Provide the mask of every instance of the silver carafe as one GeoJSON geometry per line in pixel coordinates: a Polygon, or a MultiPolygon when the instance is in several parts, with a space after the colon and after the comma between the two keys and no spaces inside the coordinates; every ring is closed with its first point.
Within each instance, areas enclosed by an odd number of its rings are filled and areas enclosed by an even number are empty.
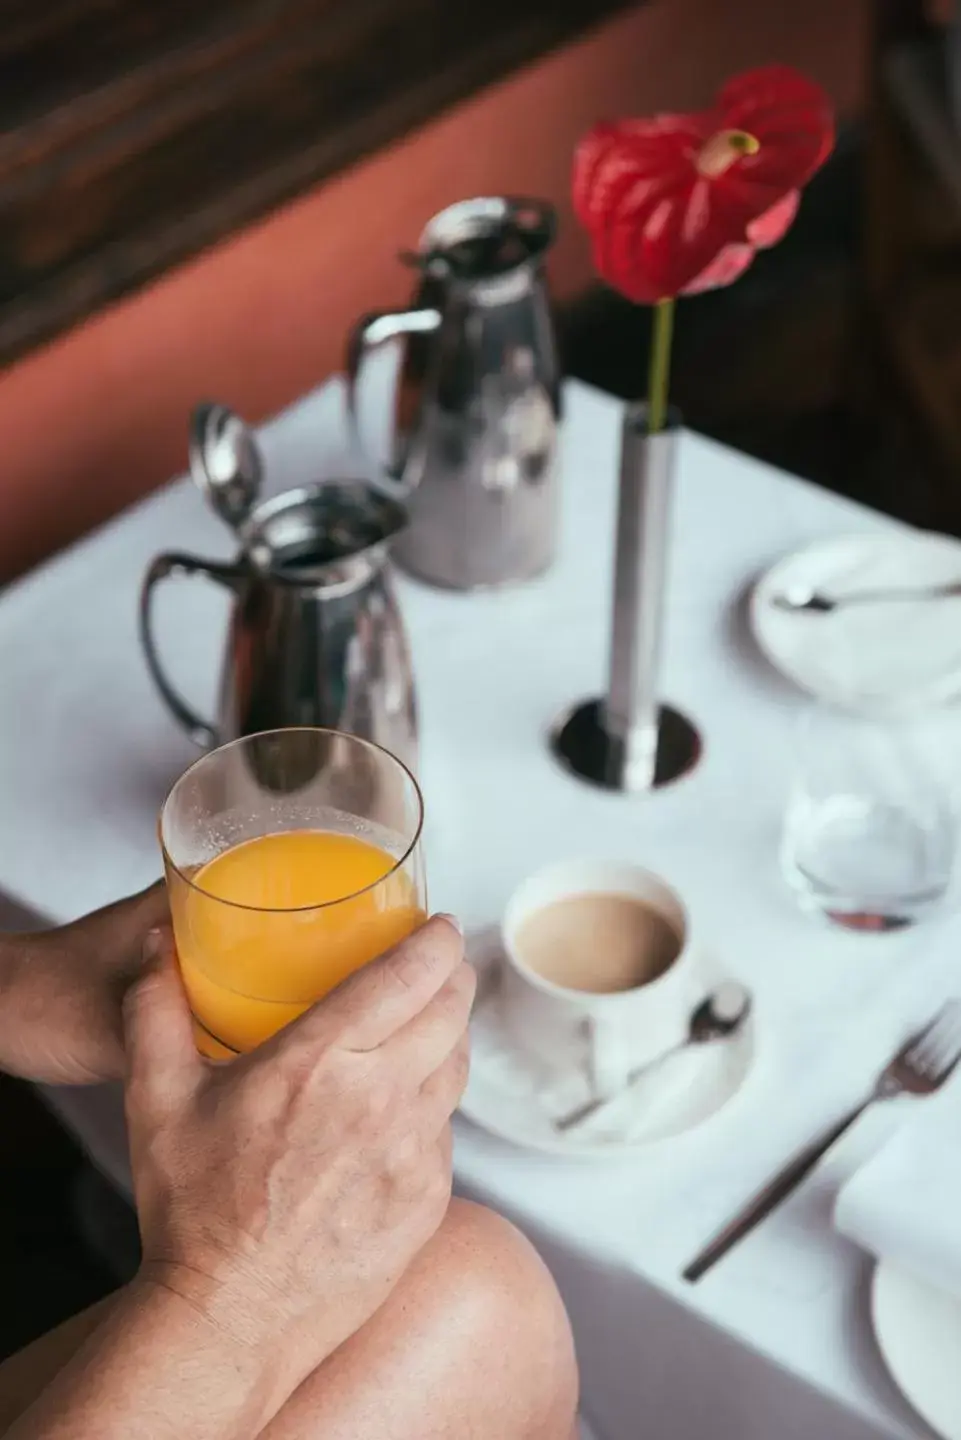
{"type": "Polygon", "coordinates": [[[395,394],[390,456],[372,483],[407,504],[411,523],[393,548],[398,564],[428,582],[459,590],[501,585],[532,578],[547,569],[554,555],[558,516],[558,424],[561,414],[560,373],[554,327],[546,287],[544,260],[555,233],[555,212],[545,201],[482,197],[452,206],[429,222],[416,253],[402,256],[421,273],[412,309],[368,315],[355,327],[348,349],[348,408],[360,446],[373,458],[363,431],[362,379],[368,358],[378,347],[403,337],[404,347],[395,394]]]}
{"type": "Polygon", "coordinates": [[[240,552],[232,563],[220,563],[181,553],[162,553],[151,563],[143,583],[140,607],[141,638],[150,672],[171,713],[200,745],[211,745],[252,733],[288,726],[320,726],[346,731],[374,741],[416,769],[416,718],[413,680],[406,637],[387,566],[388,545],[407,519],[401,506],[358,483],[327,483],[287,492],[254,508],[238,529],[240,552]],[[174,575],[202,575],[227,588],[233,597],[221,677],[217,720],[208,723],[174,690],[161,665],[153,632],[153,601],[159,583],[174,575]]]}

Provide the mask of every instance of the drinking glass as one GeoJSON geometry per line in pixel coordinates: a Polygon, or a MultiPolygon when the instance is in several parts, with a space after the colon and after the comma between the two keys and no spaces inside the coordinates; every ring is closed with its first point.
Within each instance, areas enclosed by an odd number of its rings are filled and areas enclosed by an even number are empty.
{"type": "Polygon", "coordinates": [[[817,708],[805,715],[799,732],[797,770],[785,820],[781,856],[783,873],[802,904],[849,928],[877,931],[903,927],[923,917],[943,898],[951,882],[957,843],[957,810],[950,776],[945,773],[946,748],[932,721],[910,718],[875,720],[817,708]]]}
{"type": "Polygon", "coordinates": [[[226,1059],[253,1048],[296,1017],[350,974],[415,930],[426,918],[426,885],[420,845],[424,805],[415,778],[397,758],[368,741],[325,729],[291,728],[244,737],[201,757],[176,782],[162,808],[159,828],[178,955],[200,1051],[213,1059],[226,1059]]]}

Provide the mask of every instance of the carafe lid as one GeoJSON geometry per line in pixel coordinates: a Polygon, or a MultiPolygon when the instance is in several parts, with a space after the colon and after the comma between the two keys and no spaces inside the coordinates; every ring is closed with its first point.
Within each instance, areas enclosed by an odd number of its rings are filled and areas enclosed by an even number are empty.
{"type": "Polygon", "coordinates": [[[428,224],[421,237],[417,254],[403,256],[428,273],[470,285],[500,278],[540,258],[554,240],[556,217],[553,207],[546,201],[505,197],[480,197],[455,204],[436,215],[428,224]]]}

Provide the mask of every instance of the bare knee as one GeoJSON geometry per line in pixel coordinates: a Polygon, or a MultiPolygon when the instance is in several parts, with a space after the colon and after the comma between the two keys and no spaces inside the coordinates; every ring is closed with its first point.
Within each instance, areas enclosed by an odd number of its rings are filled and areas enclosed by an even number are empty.
{"type": "Polygon", "coordinates": [[[268,1428],[260,1440],[355,1440],[359,1434],[371,1440],[515,1440],[572,1440],[577,1397],[577,1374],[568,1320],[555,1286],[535,1251],[513,1227],[484,1208],[455,1200],[438,1232],[419,1254],[379,1312],[304,1383],[268,1428]]]}
{"type": "Polygon", "coordinates": [[[445,1295],[445,1324],[459,1326],[482,1387],[494,1387],[513,1402],[511,1440],[569,1440],[577,1405],[577,1369],[569,1322],[551,1275],[531,1244],[506,1220],[480,1205],[454,1200],[442,1228],[422,1257],[438,1296],[445,1295]]]}

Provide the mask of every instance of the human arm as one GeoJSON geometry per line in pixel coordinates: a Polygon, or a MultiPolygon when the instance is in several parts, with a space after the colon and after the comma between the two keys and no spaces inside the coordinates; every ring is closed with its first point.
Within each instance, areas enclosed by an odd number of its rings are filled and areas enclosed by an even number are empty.
{"type": "Polygon", "coordinates": [[[467,1022],[475,982],[458,933],[438,917],[386,956],[372,963],[260,1050],[226,1066],[210,1066],[198,1056],[169,937],[125,1001],[126,1107],[144,1258],[139,1278],[118,1303],[121,1318],[115,1326],[98,1326],[73,1360],[11,1431],[12,1440],[116,1440],[140,1432],[155,1440],[241,1440],[254,1435],[305,1379],[377,1311],[445,1216],[450,1189],[450,1116],[459,1101],[467,1073],[467,1022]]]}
{"type": "Polygon", "coordinates": [[[141,969],[144,936],[169,917],[165,886],[160,882],[146,890],[67,925],[33,933],[0,934],[0,1069],[32,1080],[64,1084],[86,1084],[123,1076],[121,1005],[124,992],[141,969]]]}
{"type": "Polygon", "coordinates": [[[125,1440],[139,1433],[153,1440],[181,1440],[186,1433],[194,1440],[246,1440],[255,1437],[288,1397],[278,1378],[280,1357],[263,1344],[247,1344],[214,1328],[192,1304],[173,1292],[148,1280],[137,1280],[122,1293],[67,1366],[4,1436],[5,1440],[125,1440]]]}

